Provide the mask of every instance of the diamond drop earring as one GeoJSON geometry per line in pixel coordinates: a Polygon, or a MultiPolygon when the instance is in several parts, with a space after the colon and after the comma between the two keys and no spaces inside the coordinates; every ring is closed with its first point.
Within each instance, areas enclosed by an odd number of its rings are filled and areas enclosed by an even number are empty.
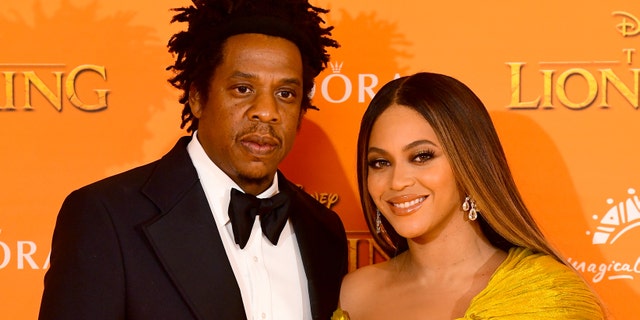
{"type": "Polygon", "coordinates": [[[468,212],[468,218],[470,221],[474,221],[478,218],[477,217],[480,212],[477,210],[475,202],[470,196],[466,196],[462,206],[463,211],[468,212]]]}

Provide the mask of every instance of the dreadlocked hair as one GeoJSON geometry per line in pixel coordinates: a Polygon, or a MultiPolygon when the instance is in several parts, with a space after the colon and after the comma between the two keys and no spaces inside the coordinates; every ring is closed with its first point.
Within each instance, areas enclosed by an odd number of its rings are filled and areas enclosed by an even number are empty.
{"type": "Polygon", "coordinates": [[[333,26],[321,27],[326,22],[319,16],[330,11],[313,6],[306,0],[194,0],[191,6],[171,9],[176,12],[170,23],[186,22],[189,29],[173,34],[168,43],[169,52],[176,58],[174,64],[166,68],[175,74],[167,81],[182,92],[179,102],[183,105],[181,129],[187,127],[187,132],[194,132],[198,127],[198,120],[191,112],[189,101],[191,90],[195,90],[203,102],[208,100],[208,86],[215,69],[222,61],[222,49],[227,38],[233,34],[225,33],[225,29],[235,20],[254,17],[265,17],[285,23],[290,26],[301,40],[296,43],[301,53],[303,65],[303,90],[302,111],[319,108],[312,105],[309,95],[313,87],[315,77],[326,68],[330,57],[326,50],[327,47],[339,48],[338,42],[330,38],[333,26]]]}

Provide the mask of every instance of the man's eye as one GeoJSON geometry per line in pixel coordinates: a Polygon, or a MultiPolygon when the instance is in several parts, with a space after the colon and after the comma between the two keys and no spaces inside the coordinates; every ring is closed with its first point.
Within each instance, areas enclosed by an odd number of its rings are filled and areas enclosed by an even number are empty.
{"type": "Polygon", "coordinates": [[[234,88],[238,93],[243,94],[250,93],[251,91],[251,89],[247,86],[238,86],[234,88]]]}
{"type": "Polygon", "coordinates": [[[277,93],[281,98],[286,99],[290,99],[295,97],[295,93],[291,91],[281,91],[277,93]]]}

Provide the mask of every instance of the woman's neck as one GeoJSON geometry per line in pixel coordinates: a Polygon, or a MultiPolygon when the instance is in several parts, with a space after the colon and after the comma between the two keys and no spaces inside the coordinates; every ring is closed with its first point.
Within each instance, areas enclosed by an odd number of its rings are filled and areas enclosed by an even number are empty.
{"type": "Polygon", "coordinates": [[[456,231],[455,233],[446,235],[442,234],[428,241],[424,241],[420,239],[408,239],[409,250],[397,257],[396,263],[400,271],[406,272],[414,277],[424,277],[436,279],[447,279],[449,274],[453,278],[463,274],[471,275],[489,268],[492,273],[506,257],[506,253],[491,245],[481,231],[477,223],[469,222],[474,224],[456,231]]]}

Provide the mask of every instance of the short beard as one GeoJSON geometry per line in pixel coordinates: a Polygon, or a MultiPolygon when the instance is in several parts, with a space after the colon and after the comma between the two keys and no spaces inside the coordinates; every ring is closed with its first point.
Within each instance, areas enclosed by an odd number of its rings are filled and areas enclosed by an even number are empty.
{"type": "Polygon", "coordinates": [[[250,176],[243,174],[238,174],[237,179],[238,179],[237,184],[243,186],[246,188],[249,186],[254,186],[258,187],[261,186],[265,186],[263,191],[267,189],[274,182],[271,180],[274,176],[271,174],[261,177],[256,177],[250,176]]]}

